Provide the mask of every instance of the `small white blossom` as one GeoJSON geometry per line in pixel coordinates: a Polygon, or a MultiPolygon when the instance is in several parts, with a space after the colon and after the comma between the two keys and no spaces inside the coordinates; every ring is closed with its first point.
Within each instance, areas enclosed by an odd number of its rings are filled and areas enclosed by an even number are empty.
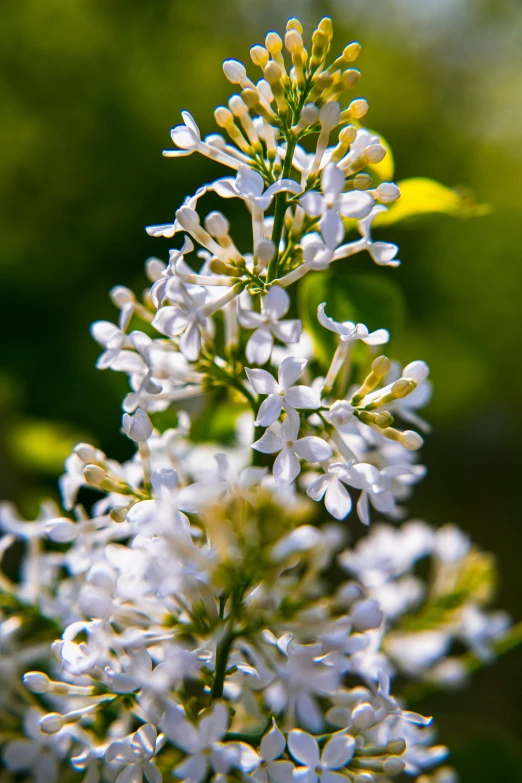
{"type": "Polygon", "coordinates": [[[326,744],[321,752],[316,738],[301,730],[295,729],[290,732],[288,738],[288,747],[295,760],[303,765],[295,768],[293,778],[296,783],[317,783],[318,779],[322,783],[345,783],[346,779],[345,775],[338,771],[345,767],[353,757],[356,746],[355,739],[349,735],[341,733],[333,736],[326,744]]]}
{"type": "Polygon", "coordinates": [[[289,310],[291,300],[285,290],[275,285],[270,288],[268,294],[260,300],[262,309],[260,313],[253,310],[238,309],[238,321],[244,328],[255,330],[248,340],[246,347],[246,355],[247,361],[253,364],[263,365],[270,359],[275,337],[285,344],[289,344],[298,342],[302,329],[302,325],[300,319],[281,320],[289,310]]]}
{"type": "Polygon", "coordinates": [[[274,463],[273,472],[275,479],[284,483],[290,483],[296,478],[300,471],[299,457],[310,463],[323,462],[332,456],[332,447],[321,438],[314,436],[308,436],[298,439],[300,426],[300,418],[298,413],[291,408],[287,412],[287,417],[281,426],[281,433],[277,434],[274,430],[267,429],[261,438],[253,444],[252,448],[266,454],[279,453],[274,463]]]}
{"type": "Polygon", "coordinates": [[[342,342],[351,342],[356,340],[360,340],[368,345],[381,345],[389,341],[389,332],[385,329],[380,329],[370,333],[367,327],[363,324],[356,324],[350,321],[342,322],[338,322],[326,315],[325,311],[326,303],[322,303],[318,307],[317,317],[320,324],[327,329],[339,335],[342,342]]]}
{"type": "Polygon", "coordinates": [[[321,403],[319,395],[317,391],[307,386],[294,384],[303,372],[308,361],[294,357],[287,357],[282,361],[278,371],[278,382],[267,370],[246,368],[246,372],[256,394],[268,395],[261,405],[257,415],[256,425],[267,426],[272,424],[278,419],[283,407],[287,410],[299,408],[315,410],[320,407],[321,403]]]}

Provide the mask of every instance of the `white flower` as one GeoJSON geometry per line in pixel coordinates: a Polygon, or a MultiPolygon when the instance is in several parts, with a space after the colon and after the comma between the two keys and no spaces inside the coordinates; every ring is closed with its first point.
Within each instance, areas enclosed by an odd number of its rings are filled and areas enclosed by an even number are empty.
{"type": "Polygon", "coordinates": [[[256,425],[269,426],[277,420],[283,408],[287,410],[299,408],[316,410],[321,404],[318,392],[310,387],[301,385],[297,386],[293,385],[303,372],[307,362],[304,358],[288,357],[282,361],[278,371],[278,382],[267,370],[246,368],[247,375],[256,393],[268,395],[261,405],[257,415],[256,425]]]}
{"type": "Polygon", "coordinates": [[[317,315],[319,323],[328,330],[338,334],[342,342],[349,342],[359,340],[368,345],[381,345],[389,341],[389,332],[385,329],[380,329],[370,333],[368,329],[365,325],[360,323],[356,324],[350,321],[342,322],[338,322],[326,315],[325,311],[326,303],[322,303],[318,307],[317,315]]]}
{"type": "Polygon", "coordinates": [[[301,321],[296,319],[280,321],[290,308],[290,299],[285,290],[275,285],[270,288],[268,294],[260,300],[262,309],[261,314],[252,310],[238,309],[238,321],[244,328],[255,330],[248,340],[246,347],[246,355],[247,361],[253,364],[263,365],[269,360],[272,352],[275,337],[285,344],[298,342],[302,329],[301,321]]]}
{"type": "Polygon", "coordinates": [[[310,191],[301,197],[300,202],[308,215],[312,217],[321,217],[319,227],[326,246],[331,249],[336,248],[342,240],[345,232],[342,217],[362,219],[370,213],[374,204],[374,199],[369,193],[362,191],[343,192],[345,181],[345,174],[333,163],[329,163],[324,169],[321,176],[321,187],[323,195],[315,191],[310,191]]]}
{"type": "Polygon", "coordinates": [[[142,783],[144,778],[149,783],[161,783],[162,779],[161,773],[151,760],[161,745],[161,737],[158,738],[156,728],[150,724],[145,724],[133,736],[124,741],[113,742],[107,749],[104,759],[107,764],[114,763],[126,765],[116,779],[116,783],[142,783]]]}
{"type": "Polygon", "coordinates": [[[395,499],[391,489],[391,479],[397,475],[410,474],[412,470],[408,467],[390,466],[380,471],[374,466],[368,463],[356,463],[354,459],[348,463],[333,463],[328,467],[328,472],[314,480],[307,489],[307,495],[318,502],[324,497],[326,508],[335,519],[343,519],[351,512],[352,502],[349,494],[343,484],[362,490],[357,506],[357,510],[360,520],[365,524],[370,524],[370,519],[368,499],[380,513],[390,514],[395,508],[395,499]]]}
{"type": "Polygon", "coordinates": [[[225,198],[238,197],[248,202],[251,206],[264,212],[269,206],[275,195],[284,191],[296,194],[300,193],[302,189],[296,181],[287,178],[278,180],[265,190],[263,177],[259,174],[244,164],[240,164],[236,178],[225,178],[214,182],[213,188],[219,196],[225,198]]]}
{"type": "Polygon", "coordinates": [[[194,362],[199,358],[201,347],[201,331],[207,327],[207,317],[201,311],[206,299],[206,294],[203,288],[189,293],[185,286],[180,286],[176,298],[176,304],[162,307],[158,310],[152,322],[152,326],[162,333],[171,337],[179,337],[179,348],[187,360],[194,362]]]}
{"type": "Polygon", "coordinates": [[[371,235],[371,229],[373,221],[378,214],[386,211],[386,207],[382,206],[375,206],[368,216],[358,222],[358,229],[362,237],[361,241],[362,245],[361,249],[366,249],[376,264],[384,266],[396,267],[400,265],[400,261],[396,257],[398,250],[398,246],[392,243],[380,241],[373,241],[371,235]]]}
{"type": "Polygon", "coordinates": [[[326,665],[321,661],[322,649],[321,644],[308,644],[302,645],[295,642],[289,633],[276,642],[278,649],[288,657],[284,666],[276,666],[277,677],[265,690],[265,699],[269,707],[277,714],[285,712],[292,722],[296,721],[312,731],[319,732],[323,725],[323,717],[315,697],[330,694],[339,684],[340,675],[335,668],[326,665]]]}
{"type": "Polygon", "coordinates": [[[211,711],[202,718],[196,727],[184,717],[176,705],[168,705],[163,728],[166,736],[177,746],[187,754],[187,758],[175,767],[173,774],[189,783],[198,783],[203,780],[208,771],[210,764],[215,771],[226,773],[236,760],[238,755],[235,749],[221,741],[227,729],[229,720],[227,708],[222,702],[214,703],[211,711]]]}
{"type": "Polygon", "coordinates": [[[260,745],[260,752],[259,765],[254,771],[251,776],[257,783],[267,783],[268,778],[276,783],[291,783],[294,766],[292,762],[287,760],[281,760],[280,757],[284,752],[286,745],[285,737],[277,727],[275,720],[272,720],[272,727],[268,733],[263,736],[260,745]]]}
{"type": "Polygon", "coordinates": [[[142,443],[146,441],[151,437],[153,429],[152,423],[146,413],[139,407],[133,415],[124,412],[123,421],[123,429],[126,435],[137,443],[142,443]]]}
{"type": "Polygon", "coordinates": [[[300,471],[299,457],[311,463],[322,462],[332,456],[332,448],[321,438],[314,436],[308,436],[298,439],[300,424],[299,414],[290,408],[287,412],[287,417],[281,426],[281,435],[268,428],[261,438],[253,444],[252,448],[263,453],[269,454],[279,452],[278,456],[274,463],[273,472],[275,479],[283,483],[290,483],[296,478],[300,471]]]}
{"type": "Polygon", "coordinates": [[[346,734],[339,734],[332,736],[321,752],[316,738],[301,730],[295,729],[288,734],[288,745],[293,758],[305,766],[296,767],[293,776],[295,783],[317,783],[318,779],[322,783],[346,783],[346,776],[336,771],[345,767],[353,757],[356,745],[354,738],[346,734]]]}
{"type": "Polygon", "coordinates": [[[71,741],[70,736],[65,729],[50,735],[42,732],[39,725],[42,714],[39,710],[32,708],[25,713],[24,720],[24,729],[26,737],[9,742],[3,747],[2,759],[6,768],[13,772],[31,772],[34,777],[35,783],[56,783],[59,775],[58,761],[65,756],[71,741]]]}

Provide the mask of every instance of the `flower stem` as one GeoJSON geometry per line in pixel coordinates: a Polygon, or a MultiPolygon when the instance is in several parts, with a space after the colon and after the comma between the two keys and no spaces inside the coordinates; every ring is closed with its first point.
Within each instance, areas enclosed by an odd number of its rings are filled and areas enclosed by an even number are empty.
{"type": "MultiPolygon", "coordinates": [[[[267,282],[271,282],[277,278],[278,272],[279,248],[287,205],[287,194],[281,191],[275,198],[274,223],[273,222],[272,241],[275,246],[276,250],[274,258],[269,262],[267,273],[267,282]]],[[[297,137],[293,137],[287,140],[287,145],[282,174],[282,178],[288,178],[290,174],[292,165],[293,157],[297,141],[297,137]]]]}

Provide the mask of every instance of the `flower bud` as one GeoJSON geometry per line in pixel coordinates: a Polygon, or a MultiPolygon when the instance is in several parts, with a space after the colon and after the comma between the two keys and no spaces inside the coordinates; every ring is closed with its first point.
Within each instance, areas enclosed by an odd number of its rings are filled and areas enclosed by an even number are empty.
{"type": "Polygon", "coordinates": [[[211,236],[217,237],[221,237],[229,233],[230,226],[228,220],[221,212],[215,211],[209,213],[205,219],[204,224],[206,229],[211,236]]]}
{"type": "Polygon", "coordinates": [[[356,61],[361,53],[362,48],[359,42],[353,42],[348,44],[343,51],[343,58],[347,63],[356,61]]]}
{"type": "Polygon", "coordinates": [[[405,762],[401,759],[397,757],[390,757],[383,762],[383,770],[386,775],[393,776],[400,775],[398,774],[402,773],[405,767],[405,762]]]}
{"type": "Polygon", "coordinates": [[[360,119],[365,116],[368,110],[369,106],[365,99],[356,99],[350,103],[347,110],[346,110],[349,114],[349,116],[355,119],[360,119]]]}
{"type": "Polygon", "coordinates": [[[356,86],[360,79],[361,75],[360,71],[356,69],[348,69],[343,72],[342,77],[342,83],[344,89],[351,89],[356,86]]]}
{"type": "Polygon", "coordinates": [[[365,148],[364,156],[367,162],[371,164],[375,164],[383,160],[386,154],[386,149],[383,145],[379,144],[372,144],[365,148]]]}
{"type": "Polygon", "coordinates": [[[266,48],[272,57],[276,58],[281,53],[283,46],[283,42],[280,36],[275,32],[271,32],[266,36],[265,43],[266,48]]]}
{"type": "Polygon", "coordinates": [[[234,124],[234,120],[232,112],[226,107],[220,106],[215,109],[214,115],[217,125],[225,129],[229,126],[234,124]]]}
{"type": "Polygon", "coordinates": [[[176,214],[176,218],[182,227],[183,228],[188,231],[197,231],[200,227],[200,219],[198,213],[193,209],[184,206],[177,210],[176,214]]]}
{"type": "Polygon", "coordinates": [[[126,435],[137,443],[142,443],[148,440],[152,434],[153,428],[152,424],[148,416],[143,409],[138,408],[135,414],[133,415],[126,413],[124,414],[122,419],[123,429],[126,435]]]}
{"type": "Polygon", "coordinates": [[[214,273],[218,275],[237,276],[238,270],[229,264],[217,258],[213,258],[210,263],[210,270],[214,273]]]}
{"type": "Polygon", "coordinates": [[[89,464],[84,467],[83,474],[86,483],[95,487],[100,487],[106,478],[106,472],[103,468],[98,465],[93,464],[89,464]]]}
{"type": "Polygon", "coordinates": [[[114,287],[110,290],[109,294],[114,305],[119,308],[123,307],[125,304],[134,303],[135,301],[135,296],[133,292],[128,288],[124,286],[119,285],[114,287]]]}
{"type": "Polygon", "coordinates": [[[246,72],[246,68],[240,61],[233,59],[228,59],[223,62],[223,70],[226,77],[232,84],[244,84],[245,82],[249,82],[246,72]]]}
{"type": "Polygon", "coordinates": [[[78,531],[77,525],[67,518],[55,518],[57,519],[48,520],[45,525],[45,532],[48,538],[59,543],[69,543],[75,539],[78,531]]]}
{"type": "Polygon", "coordinates": [[[356,706],[352,712],[352,722],[359,730],[364,730],[369,728],[375,724],[375,712],[371,704],[364,702],[356,706]]]}
{"type": "Polygon", "coordinates": [[[406,744],[405,740],[401,738],[390,740],[387,744],[386,748],[388,753],[395,756],[398,756],[405,752],[406,744]]]}
{"type": "Polygon", "coordinates": [[[328,416],[331,423],[338,427],[347,425],[351,420],[353,416],[353,408],[346,400],[338,400],[331,405],[328,416]]]}
{"type": "Polygon", "coordinates": [[[371,176],[366,173],[359,173],[354,177],[353,182],[354,189],[363,191],[368,189],[373,185],[373,180],[371,176]]]}
{"type": "Polygon", "coordinates": [[[333,34],[333,25],[332,21],[330,17],[323,17],[319,23],[318,28],[323,33],[330,38],[333,34]]]}
{"type": "Polygon", "coordinates": [[[41,731],[46,734],[53,734],[58,732],[64,726],[65,722],[64,718],[61,714],[57,713],[50,713],[40,718],[39,724],[41,731]]]}
{"type": "Polygon", "coordinates": [[[422,447],[423,443],[423,438],[416,432],[411,430],[407,430],[402,432],[400,436],[399,441],[406,449],[411,450],[416,450],[422,447]]]}
{"type": "Polygon", "coordinates": [[[129,507],[128,505],[117,505],[112,507],[109,513],[112,520],[117,523],[121,523],[126,520],[129,507]]]}
{"type": "Polygon", "coordinates": [[[263,69],[264,69],[270,58],[269,53],[265,47],[258,45],[254,45],[250,50],[250,54],[253,64],[263,69]]]}
{"type": "Polygon", "coordinates": [[[257,244],[255,248],[255,255],[258,260],[262,263],[269,263],[274,257],[276,252],[276,248],[274,244],[271,240],[267,239],[261,239],[257,244]]]}
{"type": "Polygon", "coordinates": [[[303,47],[303,41],[301,36],[299,32],[295,30],[291,30],[286,33],[285,38],[285,47],[290,54],[302,51],[303,47]]]}
{"type": "Polygon", "coordinates": [[[376,600],[370,599],[356,602],[351,609],[350,614],[350,620],[354,628],[359,631],[364,631],[377,628],[382,624],[383,615],[376,600]]]}
{"type": "Polygon", "coordinates": [[[385,356],[383,355],[378,357],[372,362],[371,369],[376,375],[382,378],[386,376],[390,372],[391,366],[391,361],[385,356]]]}
{"type": "Polygon", "coordinates": [[[51,687],[51,681],[48,676],[48,675],[42,672],[32,671],[23,675],[23,683],[27,689],[33,693],[40,694],[49,691],[51,687]]]}
{"type": "Polygon", "coordinates": [[[296,18],[292,18],[288,20],[286,27],[287,31],[294,30],[295,30],[300,34],[302,35],[303,31],[303,27],[300,21],[296,18]]]}
{"type": "Polygon", "coordinates": [[[391,388],[391,394],[396,398],[400,399],[406,397],[414,391],[417,385],[413,380],[405,378],[401,378],[394,382],[391,388]]]}
{"type": "Polygon", "coordinates": [[[394,183],[388,182],[384,182],[377,187],[375,191],[375,195],[378,201],[385,204],[395,202],[400,196],[400,190],[398,186],[394,183]]]}
{"type": "Polygon", "coordinates": [[[343,128],[342,128],[339,134],[339,140],[344,144],[348,145],[352,144],[355,140],[357,136],[357,129],[354,125],[349,125],[343,128]]]}

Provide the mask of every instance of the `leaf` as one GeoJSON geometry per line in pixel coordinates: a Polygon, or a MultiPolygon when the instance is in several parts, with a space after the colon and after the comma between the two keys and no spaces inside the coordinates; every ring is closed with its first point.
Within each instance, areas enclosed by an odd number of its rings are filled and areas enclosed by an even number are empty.
{"type": "Polygon", "coordinates": [[[476,204],[470,195],[462,195],[458,192],[434,180],[427,178],[418,177],[403,180],[398,183],[402,196],[395,202],[389,206],[388,210],[378,215],[373,224],[377,226],[394,224],[402,221],[424,215],[443,214],[463,218],[467,218],[487,214],[491,211],[489,206],[476,204]]]}
{"type": "Polygon", "coordinates": [[[57,475],[62,472],[65,460],[76,443],[87,439],[64,423],[56,422],[50,422],[37,419],[26,419],[12,424],[7,433],[7,446],[15,461],[27,469],[50,475],[57,475]]]}
{"type": "Polygon", "coordinates": [[[308,274],[301,283],[299,290],[299,298],[300,312],[305,328],[312,336],[320,365],[326,372],[338,342],[336,335],[322,327],[317,320],[317,306],[323,302],[327,303],[326,314],[338,321],[351,321],[363,323],[372,331],[379,328],[388,328],[392,337],[400,334],[404,321],[405,306],[403,294],[399,286],[389,277],[379,270],[374,273],[356,273],[334,268],[325,272],[308,274]]]}

